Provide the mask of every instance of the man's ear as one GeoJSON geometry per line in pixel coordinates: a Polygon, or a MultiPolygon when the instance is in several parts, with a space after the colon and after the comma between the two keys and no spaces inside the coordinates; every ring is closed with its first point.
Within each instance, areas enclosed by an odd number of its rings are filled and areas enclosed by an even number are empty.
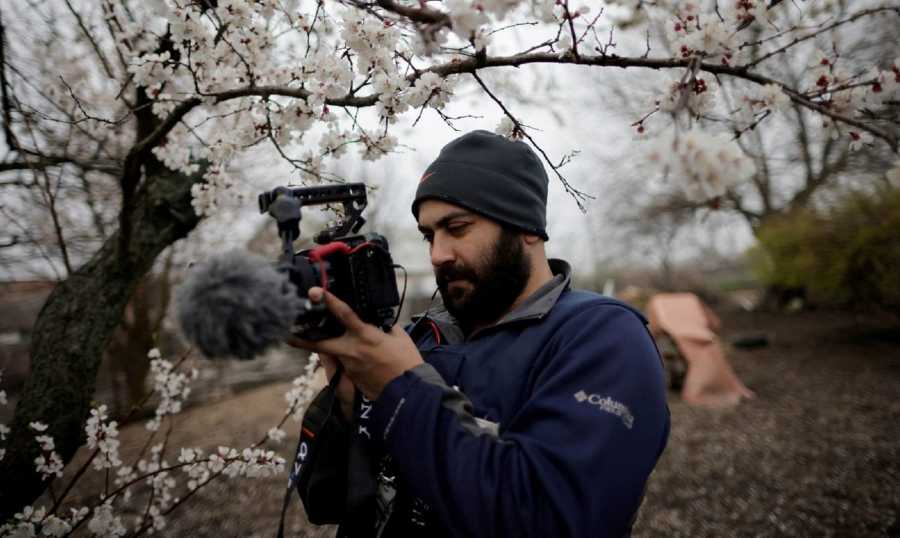
{"type": "Polygon", "coordinates": [[[539,242],[543,242],[543,240],[540,236],[532,234],[522,234],[523,239],[526,245],[531,245],[535,244],[539,242]]]}

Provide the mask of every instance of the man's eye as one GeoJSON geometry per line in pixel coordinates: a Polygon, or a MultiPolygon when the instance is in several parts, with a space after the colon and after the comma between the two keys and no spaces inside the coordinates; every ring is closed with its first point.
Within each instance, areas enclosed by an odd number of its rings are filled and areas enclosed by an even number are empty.
{"type": "Polygon", "coordinates": [[[447,227],[448,232],[453,235],[458,236],[465,232],[468,227],[468,223],[464,223],[462,224],[453,225],[447,227]]]}
{"type": "Polygon", "coordinates": [[[423,235],[422,240],[429,243],[432,243],[433,239],[433,236],[431,235],[423,235]]]}

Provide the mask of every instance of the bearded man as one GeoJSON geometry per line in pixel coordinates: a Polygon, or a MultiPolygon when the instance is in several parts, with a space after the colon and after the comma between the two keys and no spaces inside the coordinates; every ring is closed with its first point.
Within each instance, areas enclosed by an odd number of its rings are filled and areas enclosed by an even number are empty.
{"type": "MultiPolygon", "coordinates": [[[[441,299],[404,331],[395,327],[389,334],[361,321],[344,302],[316,287],[310,291],[311,300],[322,301],[347,328],[344,336],[319,342],[292,341],[296,345],[318,352],[330,377],[340,364],[344,373],[337,388],[342,411],[329,418],[331,429],[361,433],[362,448],[347,451],[347,482],[354,494],[338,494],[355,508],[335,510],[339,537],[592,537],[629,535],[647,480],[667,442],[669,421],[661,362],[642,315],[624,303],[590,292],[571,289],[571,268],[566,262],[545,256],[548,179],[538,156],[524,143],[477,130],[449,143],[422,176],[411,208],[427,243],[441,299]],[[374,478],[366,499],[360,500],[358,471],[364,467],[374,478]],[[358,464],[360,451],[370,466],[358,464]]],[[[316,493],[305,492],[304,502],[310,506],[316,493]]]]}

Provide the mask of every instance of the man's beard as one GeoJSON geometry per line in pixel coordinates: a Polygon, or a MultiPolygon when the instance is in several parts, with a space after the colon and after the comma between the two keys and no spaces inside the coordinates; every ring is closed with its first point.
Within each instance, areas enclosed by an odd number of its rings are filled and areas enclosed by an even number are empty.
{"type": "Polygon", "coordinates": [[[518,233],[504,228],[497,240],[476,267],[467,266],[458,261],[453,265],[440,266],[435,271],[436,280],[445,307],[467,333],[477,326],[492,323],[505,313],[520,294],[526,285],[531,273],[530,259],[525,251],[518,233]],[[449,283],[455,280],[463,280],[469,282],[470,288],[449,288],[449,283]]]}

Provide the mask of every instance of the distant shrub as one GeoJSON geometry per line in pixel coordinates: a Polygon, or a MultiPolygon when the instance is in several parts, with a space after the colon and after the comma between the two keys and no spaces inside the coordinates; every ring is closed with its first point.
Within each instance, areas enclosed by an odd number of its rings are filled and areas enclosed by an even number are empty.
{"type": "Polygon", "coordinates": [[[755,272],[766,284],[783,289],[805,288],[809,298],[817,302],[838,306],[858,306],[875,305],[900,314],[900,188],[884,187],[870,193],[852,192],[841,198],[839,202],[824,209],[805,209],[768,221],[762,225],[757,234],[759,245],[752,250],[750,259],[755,272]]]}

